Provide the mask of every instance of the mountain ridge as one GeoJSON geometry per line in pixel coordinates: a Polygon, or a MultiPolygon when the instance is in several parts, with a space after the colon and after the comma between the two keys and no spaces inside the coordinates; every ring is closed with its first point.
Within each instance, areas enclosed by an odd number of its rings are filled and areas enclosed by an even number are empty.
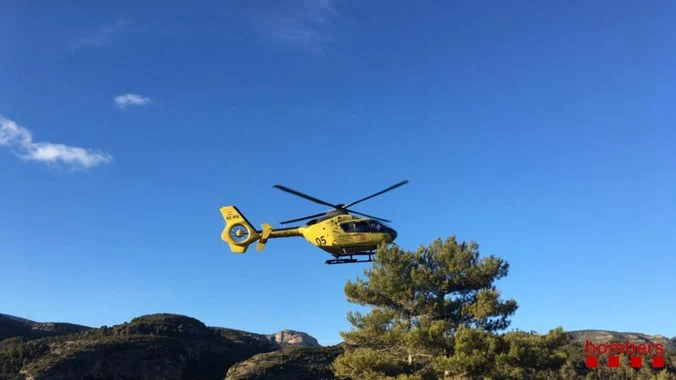
{"type": "MultiPolygon", "coordinates": [[[[63,322],[38,322],[7,314],[0,314],[0,380],[22,380],[103,378],[118,379],[139,378],[154,379],[169,378],[240,379],[286,378],[310,379],[332,379],[331,363],[343,350],[343,343],[323,347],[312,335],[289,328],[272,334],[263,334],[222,327],[208,326],[195,318],[179,314],[159,313],[140,316],[116,325],[97,328],[63,322]]],[[[667,352],[676,353],[676,337],[596,329],[568,331],[572,352],[576,355],[584,355],[584,343],[588,340],[595,344],[606,343],[623,343],[628,339],[632,344],[651,343],[663,343],[667,352]]],[[[575,362],[582,360],[576,357],[575,362]]]]}
{"type": "MultiPolygon", "coordinates": [[[[0,341],[4,339],[12,337],[10,332],[3,333],[3,318],[5,325],[13,325],[19,329],[25,329],[30,328],[35,334],[26,334],[31,336],[38,337],[75,333],[96,328],[89,326],[65,322],[40,322],[25,318],[5,313],[0,313],[0,341]]],[[[266,339],[281,348],[291,345],[297,345],[311,347],[321,346],[316,338],[307,333],[291,329],[285,329],[272,333],[254,333],[249,331],[218,326],[206,326],[209,328],[219,330],[226,330],[241,334],[252,334],[266,339]]],[[[25,335],[19,334],[14,336],[22,336],[24,339],[29,337],[25,335]]],[[[171,315],[167,313],[157,313],[160,314],[171,315]]]]}
{"type": "MultiPolygon", "coordinates": [[[[668,340],[676,342],[676,336],[671,337],[660,334],[649,334],[632,331],[625,331],[598,329],[588,328],[590,329],[566,330],[566,332],[574,335],[593,334],[609,334],[627,336],[633,336],[662,339],[668,340]]],[[[37,329],[44,328],[48,328],[51,326],[63,326],[83,329],[96,329],[95,327],[67,322],[41,321],[36,321],[14,315],[4,313],[0,313],[0,322],[2,317],[16,321],[28,324],[37,329]]],[[[268,338],[280,333],[296,333],[306,335],[312,339],[316,340],[312,335],[298,330],[290,329],[285,329],[272,333],[256,333],[246,330],[217,326],[206,326],[215,329],[223,329],[239,333],[254,334],[268,338]]],[[[169,315],[170,313],[156,313],[169,315]]],[[[0,334],[0,340],[4,339],[0,334]]],[[[319,344],[317,340],[317,345],[324,346],[319,344]]],[[[172,314],[176,316],[181,314],[172,314]]],[[[334,345],[340,344],[340,341],[334,345]]],[[[149,315],[156,315],[154,314],[146,314],[149,315]]]]}
{"type": "Polygon", "coordinates": [[[279,350],[286,347],[318,348],[319,344],[315,338],[305,333],[289,329],[271,334],[261,334],[227,328],[207,326],[197,319],[184,315],[165,313],[159,313],[140,316],[116,325],[97,328],[59,322],[38,322],[7,314],[0,315],[0,379],[7,380],[97,378],[127,379],[132,378],[223,378],[230,367],[257,354],[279,350]]]}

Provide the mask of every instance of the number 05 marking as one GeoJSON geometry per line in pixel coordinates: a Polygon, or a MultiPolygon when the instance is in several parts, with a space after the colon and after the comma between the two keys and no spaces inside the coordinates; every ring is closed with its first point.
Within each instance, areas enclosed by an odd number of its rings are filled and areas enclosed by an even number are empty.
{"type": "Polygon", "coordinates": [[[327,242],[324,236],[321,236],[317,238],[316,237],[315,241],[317,245],[326,245],[327,243],[327,242]]]}

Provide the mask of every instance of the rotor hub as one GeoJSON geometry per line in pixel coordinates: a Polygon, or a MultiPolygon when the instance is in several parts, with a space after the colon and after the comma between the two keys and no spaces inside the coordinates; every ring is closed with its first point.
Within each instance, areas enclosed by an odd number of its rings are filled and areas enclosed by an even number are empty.
{"type": "Polygon", "coordinates": [[[248,239],[250,235],[250,231],[244,226],[240,224],[235,224],[237,225],[232,226],[229,232],[231,237],[235,242],[240,243],[244,242],[248,239]]]}

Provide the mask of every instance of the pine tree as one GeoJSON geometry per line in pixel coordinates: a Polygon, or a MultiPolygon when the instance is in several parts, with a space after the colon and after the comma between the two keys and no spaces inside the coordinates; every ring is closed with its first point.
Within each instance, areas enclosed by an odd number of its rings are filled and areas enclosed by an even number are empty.
{"type": "Polygon", "coordinates": [[[341,333],[345,341],[346,351],[333,362],[336,376],[357,379],[398,378],[405,379],[430,379],[481,376],[495,376],[505,378],[517,378],[560,366],[565,360],[557,350],[566,340],[566,335],[559,329],[544,337],[525,333],[497,334],[509,326],[509,318],[517,309],[516,300],[500,300],[500,292],[494,285],[495,281],[506,276],[508,272],[508,263],[494,256],[479,258],[478,243],[458,242],[454,234],[444,241],[438,239],[414,252],[406,251],[395,245],[379,247],[371,269],[365,271],[366,280],[347,281],[345,291],[349,301],[356,304],[372,306],[370,313],[349,312],[348,319],[354,329],[341,333]]]}

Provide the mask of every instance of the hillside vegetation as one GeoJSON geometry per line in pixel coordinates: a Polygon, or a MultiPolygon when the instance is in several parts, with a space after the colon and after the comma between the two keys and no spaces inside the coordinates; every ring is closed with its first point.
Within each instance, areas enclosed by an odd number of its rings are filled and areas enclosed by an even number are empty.
{"type": "Polygon", "coordinates": [[[0,380],[119,379],[406,379],[676,379],[676,338],[600,330],[565,331],[556,327],[546,334],[509,330],[510,318],[519,309],[516,300],[503,299],[494,282],[508,275],[508,264],[496,256],[480,257],[477,243],[458,242],[453,235],[444,240],[439,239],[415,251],[405,251],[395,245],[380,247],[371,268],[365,271],[365,277],[346,282],[345,291],[349,302],[372,307],[367,314],[347,313],[353,329],[341,333],[345,341],[337,346],[321,347],[313,337],[301,332],[286,330],[273,334],[260,334],[221,327],[209,327],[197,319],[173,314],[145,315],[115,326],[96,328],[64,323],[41,323],[7,315],[0,315],[0,380]],[[620,354],[619,368],[610,368],[607,363],[608,354],[599,355],[598,368],[586,368],[586,341],[594,343],[660,344],[664,349],[664,368],[651,368],[654,352],[644,354],[641,368],[630,368],[628,353],[620,354]]]}
{"type": "MultiPolygon", "coordinates": [[[[36,338],[34,332],[0,340],[0,379],[233,379],[337,379],[331,364],[345,351],[343,344],[327,347],[316,346],[312,337],[300,332],[298,337],[309,337],[309,341],[283,347],[272,339],[275,334],[260,334],[219,327],[208,327],[199,321],[189,317],[167,314],[154,314],[140,317],[114,327],[95,329],[85,327],[78,333],[66,333],[36,338]]],[[[601,330],[567,331],[569,342],[563,349],[569,355],[561,370],[561,378],[567,373],[572,379],[637,378],[649,379],[654,377],[639,377],[640,371],[629,369],[626,363],[622,371],[615,369],[586,370],[584,363],[584,340],[622,342],[628,339],[634,343],[638,336],[646,342],[663,342],[670,353],[676,352],[676,338],[669,339],[634,333],[623,333],[601,330]]],[[[30,331],[26,326],[19,328],[14,318],[0,318],[0,331],[7,331],[8,327],[14,327],[16,332],[30,331]]],[[[672,354],[668,369],[673,375],[676,359],[672,354]]],[[[660,379],[676,379],[664,375],[660,379]]]]}

